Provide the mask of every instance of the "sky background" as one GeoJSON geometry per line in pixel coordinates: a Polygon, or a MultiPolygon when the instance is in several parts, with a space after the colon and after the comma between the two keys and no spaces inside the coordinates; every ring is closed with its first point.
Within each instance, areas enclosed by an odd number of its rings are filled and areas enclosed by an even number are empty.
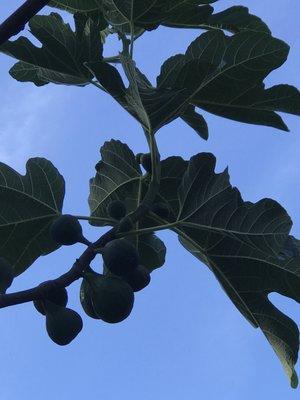
{"type": "MultiPolygon", "coordinates": [[[[179,245],[175,234],[163,232],[159,234],[169,248],[165,267],[153,273],[151,285],[136,296],[134,311],[128,319],[121,324],[111,325],[88,319],[81,311],[78,297],[79,281],[69,289],[70,304],[84,316],[84,329],[74,342],[66,347],[58,347],[47,337],[44,318],[29,303],[0,311],[0,398],[7,400],[57,399],[154,400],[195,400],[201,398],[209,400],[299,399],[299,391],[292,390],[277,358],[261,332],[252,328],[234,307],[210,272],[179,245]]],[[[27,158],[38,156],[50,159],[65,177],[67,189],[64,212],[85,215],[89,213],[87,202],[89,178],[94,174],[94,165],[99,159],[99,147],[111,137],[125,142],[136,152],[147,151],[145,140],[137,123],[111,99],[94,87],[78,88],[50,85],[40,88],[14,81],[7,72],[13,64],[13,60],[0,54],[1,99],[0,116],[0,160],[23,173],[27,158]]],[[[232,184],[238,187],[246,200],[255,201],[264,197],[270,197],[280,202],[287,210],[294,221],[293,234],[300,237],[300,185],[299,176],[300,120],[293,116],[284,116],[291,132],[286,133],[270,128],[242,124],[204,113],[210,127],[210,139],[206,142],[200,139],[195,132],[178,120],[162,129],[157,137],[162,157],[177,154],[187,158],[198,152],[213,152],[217,158],[217,170],[221,172],[228,164],[232,184]]],[[[266,84],[285,83],[300,87],[300,31],[299,24],[300,4],[298,0],[281,1],[267,0],[220,0],[215,7],[218,11],[233,5],[244,5],[267,22],[274,35],[292,45],[288,62],[269,77],[266,84]]],[[[164,60],[175,53],[184,52],[189,43],[202,32],[194,30],[176,30],[161,28],[136,41],[135,56],[139,67],[153,82],[164,60]]],[[[22,290],[67,271],[83,248],[80,244],[69,248],[62,248],[49,256],[40,258],[30,269],[15,281],[12,290],[22,290]]],[[[300,325],[300,305],[278,295],[271,295],[272,301],[300,325]]],[[[23,1],[11,0],[0,3],[0,15],[1,21],[18,7],[23,1]]],[[[83,223],[88,239],[96,239],[102,232],[83,223]]],[[[115,55],[118,43],[108,41],[105,55],[115,55]]],[[[100,269],[101,258],[95,261],[94,267],[100,269]]]]}

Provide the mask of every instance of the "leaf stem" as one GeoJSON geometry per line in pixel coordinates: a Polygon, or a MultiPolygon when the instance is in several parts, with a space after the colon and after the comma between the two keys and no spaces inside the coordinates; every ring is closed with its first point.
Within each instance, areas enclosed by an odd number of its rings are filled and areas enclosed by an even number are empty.
{"type": "Polygon", "coordinates": [[[106,218],[94,217],[90,216],[74,215],[74,217],[80,220],[95,221],[93,222],[107,223],[112,224],[112,219],[106,218]]]}
{"type": "Polygon", "coordinates": [[[124,236],[142,235],[154,232],[154,231],[158,231],[175,228],[177,224],[177,221],[175,221],[175,222],[162,225],[154,226],[152,227],[139,229],[126,232],[121,234],[117,234],[116,237],[118,238],[124,236]]]}
{"type": "Polygon", "coordinates": [[[106,93],[108,93],[107,91],[98,81],[90,80],[90,83],[99,89],[106,93]]]}

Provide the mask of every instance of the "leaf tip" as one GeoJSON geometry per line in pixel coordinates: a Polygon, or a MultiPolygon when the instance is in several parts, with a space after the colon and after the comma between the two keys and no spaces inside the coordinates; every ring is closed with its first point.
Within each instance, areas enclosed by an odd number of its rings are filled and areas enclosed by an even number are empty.
{"type": "Polygon", "coordinates": [[[298,378],[296,371],[294,370],[292,375],[290,379],[291,388],[296,389],[297,389],[299,381],[298,378]]]}

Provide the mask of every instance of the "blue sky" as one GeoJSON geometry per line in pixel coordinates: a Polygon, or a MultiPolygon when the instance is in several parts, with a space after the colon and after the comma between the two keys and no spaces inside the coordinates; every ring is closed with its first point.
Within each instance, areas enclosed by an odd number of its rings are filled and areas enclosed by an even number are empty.
{"type": "MultiPolygon", "coordinates": [[[[168,247],[166,266],[153,274],[151,285],[137,296],[134,311],[128,320],[119,325],[110,325],[84,318],[84,330],[71,345],[63,348],[57,346],[49,340],[44,328],[44,318],[29,304],[1,310],[0,319],[1,366],[0,397],[6,400],[58,399],[71,400],[83,398],[113,400],[120,398],[134,400],[195,400],[201,398],[212,400],[284,399],[289,400],[299,398],[299,392],[291,390],[278,360],[262,334],[247,323],[227,298],[211,273],[179,245],[174,234],[164,232],[159,234],[168,247]]],[[[66,178],[67,190],[64,212],[87,215],[88,181],[99,158],[99,149],[106,139],[115,138],[126,142],[136,152],[146,151],[146,144],[139,126],[112,100],[93,87],[77,88],[49,85],[39,89],[31,84],[19,84],[6,73],[14,61],[0,54],[1,97],[0,120],[0,160],[23,172],[27,158],[38,156],[46,157],[54,163],[66,178]]],[[[300,192],[299,174],[300,122],[294,115],[285,117],[291,132],[285,133],[274,129],[240,124],[205,113],[210,129],[210,139],[205,143],[188,127],[177,121],[162,129],[157,137],[163,158],[175,153],[187,158],[197,152],[212,151],[218,159],[217,169],[221,170],[228,165],[232,183],[240,189],[244,199],[255,201],[263,197],[271,197],[283,204],[294,221],[293,233],[300,238],[299,196],[300,192]]],[[[287,83],[300,86],[299,70],[300,36],[299,20],[300,4],[297,0],[276,1],[272,0],[220,0],[216,8],[221,9],[237,4],[245,5],[268,23],[275,37],[281,38],[291,45],[290,57],[286,65],[272,74],[267,83],[287,83]]],[[[200,32],[161,28],[145,35],[137,44],[135,49],[138,66],[153,80],[159,71],[161,63],[172,54],[183,51],[200,32]]],[[[23,275],[14,282],[13,290],[23,289],[57,276],[68,268],[82,250],[81,245],[70,248],[63,248],[47,257],[41,258],[23,275]]],[[[300,306],[294,302],[276,295],[271,295],[273,302],[300,324],[300,306]]],[[[12,0],[0,5],[0,16],[2,20],[22,2],[12,0]]],[[[70,289],[70,305],[79,311],[78,293],[79,282],[70,289]]],[[[84,224],[85,232],[90,239],[98,237],[101,231],[84,224]]],[[[109,42],[106,54],[111,55],[116,51],[117,43],[109,42]]],[[[97,258],[94,267],[99,268],[101,260],[97,258]]]]}

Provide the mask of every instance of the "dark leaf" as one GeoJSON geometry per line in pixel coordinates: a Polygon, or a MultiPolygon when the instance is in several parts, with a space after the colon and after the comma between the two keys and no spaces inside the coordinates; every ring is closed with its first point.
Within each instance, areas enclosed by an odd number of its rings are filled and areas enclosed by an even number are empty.
{"type": "MultiPolygon", "coordinates": [[[[115,200],[121,200],[126,204],[127,212],[128,213],[136,209],[142,200],[142,174],[134,155],[127,145],[115,140],[111,140],[103,145],[101,149],[102,160],[96,166],[97,173],[90,183],[90,192],[89,203],[92,217],[98,217],[90,223],[97,226],[110,225],[114,225],[115,221],[107,214],[107,207],[109,203],[115,200]]],[[[136,245],[139,253],[140,263],[146,267],[151,271],[162,266],[165,260],[166,249],[164,243],[157,237],[153,233],[140,236],[131,236],[127,238],[136,245]]],[[[139,225],[137,222],[135,229],[138,229],[139,225]]]]}
{"type": "MultiPolygon", "coordinates": [[[[272,305],[267,296],[272,292],[276,292],[300,302],[299,244],[297,240],[288,236],[291,226],[291,221],[285,210],[276,201],[264,199],[256,203],[244,202],[237,189],[230,185],[228,172],[215,173],[215,158],[210,154],[204,153],[192,157],[188,167],[183,175],[181,183],[177,181],[174,186],[167,185],[167,195],[161,195],[165,202],[177,210],[177,217],[172,216],[166,219],[161,218],[152,213],[145,223],[147,227],[164,225],[179,234],[180,242],[202,262],[206,264],[216,276],[225,291],[242,314],[256,327],[260,327],[277,354],[289,377],[293,387],[297,386],[297,378],[294,368],[297,358],[299,343],[299,333],[296,324],[272,305]]],[[[170,160],[169,171],[173,163],[175,169],[175,163],[170,160]]]]}
{"type": "Polygon", "coordinates": [[[267,25],[258,17],[254,15],[250,14],[248,8],[241,6],[233,6],[223,11],[209,16],[204,24],[200,27],[204,29],[221,29],[236,33],[243,31],[254,31],[258,32],[271,33],[267,25]]]}
{"type": "Polygon", "coordinates": [[[114,221],[110,217],[107,212],[107,207],[109,203],[115,200],[120,200],[132,204],[132,208],[136,208],[139,203],[139,190],[141,183],[141,171],[139,165],[136,161],[135,156],[128,146],[117,140],[111,140],[103,145],[100,150],[101,156],[101,160],[96,166],[97,172],[95,178],[91,179],[90,184],[90,189],[89,204],[91,212],[91,216],[99,218],[98,222],[92,222],[93,225],[103,226],[104,225],[113,225],[114,221]]]}
{"type": "Polygon", "coordinates": [[[48,16],[42,16],[38,15],[32,18],[29,23],[30,31],[42,44],[41,48],[37,47],[25,37],[21,37],[14,41],[8,41],[0,47],[0,51],[20,60],[10,71],[11,75],[16,79],[22,81],[30,81],[39,86],[46,84],[50,82],[71,85],[76,85],[80,86],[88,84],[93,76],[83,64],[89,62],[97,61],[102,58],[102,46],[100,34],[100,27],[97,22],[81,14],[76,14],[75,17],[76,32],[72,31],[69,24],[65,24],[60,16],[56,13],[52,13],[48,16]]]}
{"type": "Polygon", "coordinates": [[[271,71],[281,66],[287,58],[289,47],[283,42],[265,33],[249,31],[244,31],[230,37],[226,36],[220,31],[210,31],[197,38],[188,48],[185,55],[178,55],[167,60],[161,68],[161,73],[157,79],[158,87],[166,87],[170,90],[186,89],[190,95],[186,101],[188,103],[220,116],[247,123],[271,126],[283,130],[288,130],[280,116],[275,112],[280,111],[300,115],[300,101],[299,92],[296,88],[286,85],[278,85],[266,90],[263,81],[271,71]]]}
{"type": "Polygon", "coordinates": [[[208,127],[204,117],[196,112],[194,107],[190,106],[181,114],[181,118],[199,134],[199,136],[206,140],[208,139],[208,127]]]}
{"type": "Polygon", "coordinates": [[[155,88],[149,87],[149,83],[145,81],[144,77],[136,67],[134,62],[128,57],[122,54],[121,55],[121,61],[127,77],[129,81],[129,87],[126,96],[129,112],[136,115],[136,117],[148,133],[154,133],[164,125],[170,122],[178,117],[188,95],[186,89],[172,90],[155,88]]]}
{"type": "Polygon", "coordinates": [[[133,242],[138,250],[139,256],[139,263],[147,268],[151,272],[154,270],[163,266],[165,262],[166,248],[162,240],[157,237],[156,235],[152,234],[147,234],[139,236],[131,237],[126,238],[133,242]]]}
{"type": "Polygon", "coordinates": [[[0,255],[6,258],[13,266],[15,275],[19,275],[27,269],[39,256],[48,254],[60,247],[50,238],[49,229],[52,223],[61,213],[65,191],[64,179],[50,162],[42,158],[33,158],[28,161],[26,167],[26,175],[22,176],[7,165],[0,162],[0,255]]]}
{"type": "Polygon", "coordinates": [[[129,82],[129,87],[125,88],[123,81],[120,74],[116,68],[104,62],[90,63],[86,64],[90,71],[94,74],[96,78],[102,85],[119,103],[125,109],[140,122],[144,129],[149,133],[155,133],[158,129],[180,116],[183,105],[188,93],[184,89],[176,90],[153,88],[147,79],[136,67],[134,62],[127,56],[121,55],[121,59],[129,82]]]}

